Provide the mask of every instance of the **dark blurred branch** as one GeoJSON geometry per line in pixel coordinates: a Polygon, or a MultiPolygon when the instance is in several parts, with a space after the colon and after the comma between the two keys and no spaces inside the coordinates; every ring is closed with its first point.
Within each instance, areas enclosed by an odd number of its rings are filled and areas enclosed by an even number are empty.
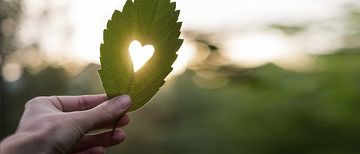
{"type": "MultiPolygon", "coordinates": [[[[0,0],[0,71],[2,71],[2,69],[7,58],[7,57],[10,53],[15,51],[15,41],[14,41],[16,34],[15,36],[17,26],[19,21],[19,17],[21,13],[21,9],[20,2],[19,0],[12,0],[8,1],[0,0]]],[[[0,139],[4,138],[3,130],[5,126],[3,125],[4,111],[4,106],[3,102],[4,98],[4,82],[2,73],[0,73],[0,80],[1,78],[0,87],[0,99],[1,97],[0,104],[0,139]]]]}
{"type": "Polygon", "coordinates": [[[307,27],[305,26],[307,25],[293,25],[277,24],[273,24],[269,26],[270,28],[279,30],[283,32],[288,35],[295,35],[297,34],[305,31],[307,27]]]}

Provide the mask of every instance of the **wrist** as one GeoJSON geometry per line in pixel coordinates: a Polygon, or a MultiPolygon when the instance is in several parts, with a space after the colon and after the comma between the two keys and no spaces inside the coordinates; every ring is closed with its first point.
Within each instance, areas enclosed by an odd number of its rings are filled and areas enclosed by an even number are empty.
{"type": "Polygon", "coordinates": [[[10,136],[1,142],[0,146],[1,152],[1,154],[23,154],[32,153],[34,152],[42,154],[43,153],[49,153],[50,149],[45,146],[47,144],[45,140],[37,135],[36,134],[24,133],[17,133],[11,136],[10,136]]]}

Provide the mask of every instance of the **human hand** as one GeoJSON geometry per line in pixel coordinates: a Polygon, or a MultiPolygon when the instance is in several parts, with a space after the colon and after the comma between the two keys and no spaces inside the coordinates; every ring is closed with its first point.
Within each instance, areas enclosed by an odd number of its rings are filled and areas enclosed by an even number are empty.
{"type": "Polygon", "coordinates": [[[126,112],[131,103],[130,97],[126,95],[120,96],[107,101],[106,95],[93,95],[91,96],[64,96],[38,97],[33,99],[26,103],[25,110],[21,119],[16,133],[3,141],[0,146],[1,154],[62,154],[74,153],[85,154],[105,154],[105,147],[118,144],[125,139],[125,133],[120,129],[116,129],[113,135],[111,131],[95,134],[86,134],[91,131],[108,129],[112,128],[114,121],[121,117],[117,125],[119,128],[128,124],[129,118],[126,112]]]}

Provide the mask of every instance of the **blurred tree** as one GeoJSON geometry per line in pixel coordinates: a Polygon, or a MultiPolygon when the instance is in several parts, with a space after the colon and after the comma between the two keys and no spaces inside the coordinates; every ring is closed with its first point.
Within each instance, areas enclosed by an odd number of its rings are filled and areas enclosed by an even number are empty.
{"type": "MultiPolygon", "coordinates": [[[[20,0],[14,0],[8,1],[4,0],[0,0],[0,71],[3,71],[2,70],[3,66],[7,58],[8,57],[6,56],[15,51],[15,43],[14,39],[16,36],[16,29],[19,22],[19,17],[21,13],[21,9],[20,0]]],[[[4,94],[5,88],[4,90],[4,85],[3,74],[0,72],[0,106],[0,140],[3,136],[4,128],[5,124],[3,123],[4,119],[4,101],[3,99],[7,96],[4,94]]]]}

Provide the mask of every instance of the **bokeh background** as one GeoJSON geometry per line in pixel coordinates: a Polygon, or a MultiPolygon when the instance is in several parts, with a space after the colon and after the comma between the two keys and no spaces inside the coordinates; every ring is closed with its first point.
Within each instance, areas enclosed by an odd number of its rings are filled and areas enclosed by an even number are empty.
{"type": "MultiPolygon", "coordinates": [[[[183,154],[248,153],[254,154],[307,153],[341,154],[360,153],[360,0],[190,0],[177,0],[177,8],[181,10],[180,20],[184,22],[181,36],[186,41],[178,53],[179,57],[174,66],[175,70],[167,79],[167,83],[147,106],[131,114],[131,124],[125,128],[129,137],[124,143],[108,150],[108,153],[136,153],[159,154],[179,153],[183,154]]],[[[102,32],[114,9],[121,10],[125,0],[0,0],[1,100],[1,139],[14,132],[26,101],[36,96],[59,95],[75,95],[104,93],[97,72],[99,68],[99,46],[102,41],[102,32]]]]}

